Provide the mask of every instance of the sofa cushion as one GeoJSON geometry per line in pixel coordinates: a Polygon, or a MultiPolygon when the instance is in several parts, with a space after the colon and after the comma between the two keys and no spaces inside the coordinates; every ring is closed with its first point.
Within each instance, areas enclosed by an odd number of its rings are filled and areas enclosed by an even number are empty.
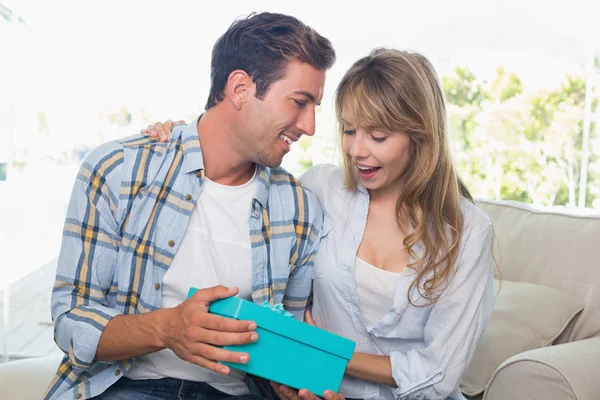
{"type": "Polygon", "coordinates": [[[477,200],[477,204],[492,220],[497,240],[494,247],[494,251],[501,270],[503,279],[518,282],[527,282],[554,288],[559,291],[570,295],[584,302],[585,308],[572,322],[555,343],[570,342],[600,335],[600,249],[600,210],[581,210],[573,211],[541,208],[517,202],[503,201],[477,200]]]}
{"type": "MultiPolygon", "coordinates": [[[[582,302],[569,295],[545,286],[519,282],[502,281],[490,323],[481,341],[477,347],[472,361],[461,383],[460,389],[467,395],[474,396],[483,392],[495,371],[504,361],[515,355],[526,351],[551,345],[574,317],[581,312],[584,306],[582,302]]],[[[499,281],[494,281],[497,289],[499,281]]]]}

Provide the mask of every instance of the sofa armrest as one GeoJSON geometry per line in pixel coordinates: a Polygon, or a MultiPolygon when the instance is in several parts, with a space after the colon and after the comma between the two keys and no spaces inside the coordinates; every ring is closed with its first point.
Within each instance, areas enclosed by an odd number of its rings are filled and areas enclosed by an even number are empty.
{"type": "Polygon", "coordinates": [[[38,400],[42,398],[54,376],[63,356],[54,356],[26,359],[0,364],[0,398],[5,399],[9,399],[38,400]]]}
{"type": "Polygon", "coordinates": [[[535,400],[596,400],[600,391],[600,380],[597,375],[600,370],[600,336],[589,339],[527,351],[512,357],[499,366],[492,377],[484,396],[483,400],[511,400],[519,398],[535,400]]]}

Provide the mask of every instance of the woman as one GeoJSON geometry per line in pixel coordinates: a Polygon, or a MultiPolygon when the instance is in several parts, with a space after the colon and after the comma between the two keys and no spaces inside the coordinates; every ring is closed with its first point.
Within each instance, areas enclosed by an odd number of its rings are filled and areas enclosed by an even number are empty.
{"type": "MultiPolygon", "coordinates": [[[[344,76],[336,91],[336,112],[340,125],[344,166],[321,165],[310,168],[300,180],[317,196],[325,212],[323,236],[314,271],[314,301],[311,314],[307,310],[306,321],[357,342],[355,353],[347,368],[339,393],[348,398],[377,399],[464,399],[457,386],[489,321],[494,303],[492,253],[493,230],[489,218],[474,205],[470,194],[458,178],[451,161],[448,143],[444,96],[434,69],[428,60],[419,54],[389,49],[377,49],[356,62],[344,76]]],[[[283,399],[309,398],[312,394],[275,385],[283,399]]],[[[149,127],[149,135],[163,137],[170,124],[149,127]]]]}

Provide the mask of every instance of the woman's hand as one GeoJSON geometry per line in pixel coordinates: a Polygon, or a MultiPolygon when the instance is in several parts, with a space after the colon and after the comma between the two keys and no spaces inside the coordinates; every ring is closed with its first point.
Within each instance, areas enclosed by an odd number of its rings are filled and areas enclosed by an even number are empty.
{"type": "Polygon", "coordinates": [[[168,120],[163,123],[157,122],[153,125],[149,125],[146,129],[142,129],[139,133],[147,135],[153,138],[158,139],[162,143],[170,140],[172,132],[173,127],[180,124],[185,124],[185,121],[181,120],[175,122],[171,120],[168,120]]]}
{"type": "Polygon", "coordinates": [[[307,309],[305,312],[305,322],[310,325],[317,327],[317,325],[313,319],[311,314],[310,310],[307,309]]]}
{"type": "MultiPolygon", "coordinates": [[[[320,398],[304,388],[299,391],[297,391],[284,385],[279,384],[271,381],[271,385],[280,398],[282,400],[317,400],[320,398]]],[[[323,394],[323,397],[328,400],[345,400],[344,396],[337,394],[330,390],[326,390],[323,394]]]]}

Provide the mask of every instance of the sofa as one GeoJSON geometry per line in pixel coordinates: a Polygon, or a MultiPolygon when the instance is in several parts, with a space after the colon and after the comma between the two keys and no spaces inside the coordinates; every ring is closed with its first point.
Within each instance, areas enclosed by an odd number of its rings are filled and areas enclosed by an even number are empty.
{"type": "MultiPolygon", "coordinates": [[[[600,400],[600,216],[571,214],[566,212],[546,211],[515,202],[479,200],[478,204],[493,222],[496,239],[494,249],[501,276],[497,283],[497,301],[490,325],[477,349],[473,360],[461,384],[461,389],[470,399],[485,400],[600,400]]],[[[40,399],[61,360],[55,356],[0,364],[0,399],[40,399]]]]}
{"type": "Polygon", "coordinates": [[[461,383],[461,390],[473,399],[494,400],[599,400],[600,394],[600,213],[583,215],[553,210],[543,210],[517,202],[479,200],[478,205],[492,220],[496,237],[494,252],[501,273],[494,312],[489,326],[476,350],[475,356],[461,383]]]}

